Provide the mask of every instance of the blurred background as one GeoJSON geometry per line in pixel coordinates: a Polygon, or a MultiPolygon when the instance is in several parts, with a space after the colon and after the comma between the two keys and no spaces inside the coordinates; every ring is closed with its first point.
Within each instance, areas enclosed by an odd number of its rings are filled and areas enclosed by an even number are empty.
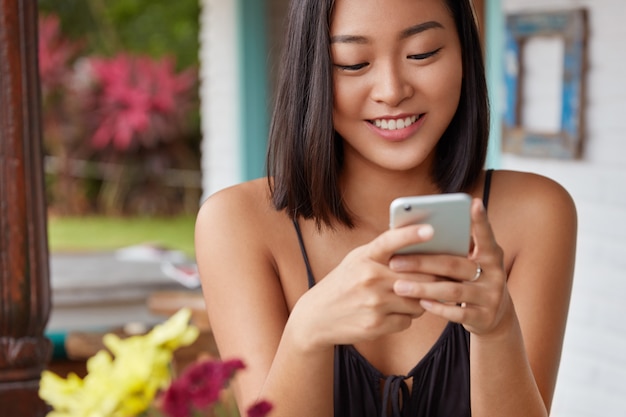
{"type": "MultiPolygon", "coordinates": [[[[176,2],[141,0],[40,0],[40,53],[53,302],[48,334],[56,340],[58,363],[69,358],[68,341],[74,343],[74,366],[88,351],[89,336],[104,329],[149,325],[181,305],[194,305],[201,321],[203,308],[194,269],[193,221],[201,200],[221,188],[263,175],[267,128],[288,0],[180,0],[176,2]]],[[[552,415],[558,417],[626,415],[626,304],[622,303],[626,290],[626,196],[626,119],[620,113],[626,106],[626,62],[619,46],[626,35],[624,0],[474,0],[484,45],[493,114],[488,166],[535,172],[559,181],[571,192],[580,214],[576,273],[564,350],[552,415]]]]}
{"type": "Polygon", "coordinates": [[[55,360],[52,365],[62,373],[72,370],[84,375],[84,361],[100,347],[103,332],[140,333],[164,319],[182,306],[195,306],[196,323],[205,323],[201,298],[194,264],[193,227],[201,196],[199,84],[199,1],[193,0],[172,2],[147,0],[71,0],[65,1],[39,0],[39,59],[43,115],[43,139],[53,308],[46,332],[55,344],[55,360]]]}

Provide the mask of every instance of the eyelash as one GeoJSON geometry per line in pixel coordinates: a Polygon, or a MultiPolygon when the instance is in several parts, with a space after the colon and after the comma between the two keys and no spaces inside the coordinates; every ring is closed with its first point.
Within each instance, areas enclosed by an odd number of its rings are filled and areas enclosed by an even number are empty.
{"type": "Polygon", "coordinates": [[[357,71],[369,65],[369,63],[360,63],[362,64],[348,65],[343,65],[335,64],[335,66],[339,69],[343,71],[357,71]]]}
{"type": "Polygon", "coordinates": [[[408,58],[418,60],[423,60],[431,57],[436,55],[440,52],[442,48],[439,48],[435,50],[427,53],[413,55],[409,55],[408,58]]]}
{"type": "MultiPolygon", "coordinates": [[[[337,68],[343,71],[357,71],[369,65],[369,63],[359,63],[361,64],[349,65],[344,65],[334,64],[337,68]]],[[[415,60],[424,60],[433,56],[434,56],[440,52],[442,48],[439,48],[435,50],[427,53],[412,55],[407,56],[407,58],[415,60]]]]}

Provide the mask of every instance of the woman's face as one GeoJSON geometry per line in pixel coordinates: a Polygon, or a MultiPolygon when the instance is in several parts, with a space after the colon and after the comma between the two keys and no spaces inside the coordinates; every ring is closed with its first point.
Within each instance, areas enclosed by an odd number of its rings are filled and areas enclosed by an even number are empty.
{"type": "Polygon", "coordinates": [[[331,57],[333,64],[334,99],[333,120],[335,129],[345,140],[345,165],[360,162],[395,171],[413,170],[423,166],[429,169],[437,142],[447,128],[458,106],[463,75],[460,44],[453,18],[443,0],[337,0],[331,19],[331,57]]]}

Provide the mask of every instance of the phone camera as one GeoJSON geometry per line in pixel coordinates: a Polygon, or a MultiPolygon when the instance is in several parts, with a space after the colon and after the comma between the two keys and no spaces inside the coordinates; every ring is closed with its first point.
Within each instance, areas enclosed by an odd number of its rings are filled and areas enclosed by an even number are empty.
{"type": "Polygon", "coordinates": [[[412,206],[409,204],[405,204],[403,207],[404,210],[408,212],[409,211],[411,211],[412,206]]]}

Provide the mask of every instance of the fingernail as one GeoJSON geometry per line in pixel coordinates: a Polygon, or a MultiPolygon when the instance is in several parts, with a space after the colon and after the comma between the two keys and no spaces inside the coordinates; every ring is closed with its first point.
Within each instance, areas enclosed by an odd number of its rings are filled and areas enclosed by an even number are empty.
{"type": "Polygon", "coordinates": [[[390,268],[395,271],[399,271],[406,267],[407,263],[405,259],[401,257],[395,257],[390,260],[389,265],[390,268]]]}
{"type": "Polygon", "coordinates": [[[425,310],[429,310],[432,309],[433,305],[433,304],[431,301],[423,299],[420,300],[420,304],[425,310]]]}
{"type": "Polygon", "coordinates": [[[406,281],[399,280],[394,283],[394,292],[398,295],[411,295],[413,286],[410,282],[406,281]]]}
{"type": "Polygon", "coordinates": [[[432,226],[428,224],[421,226],[418,230],[418,235],[422,238],[427,239],[433,236],[434,232],[434,230],[432,226]]]}

